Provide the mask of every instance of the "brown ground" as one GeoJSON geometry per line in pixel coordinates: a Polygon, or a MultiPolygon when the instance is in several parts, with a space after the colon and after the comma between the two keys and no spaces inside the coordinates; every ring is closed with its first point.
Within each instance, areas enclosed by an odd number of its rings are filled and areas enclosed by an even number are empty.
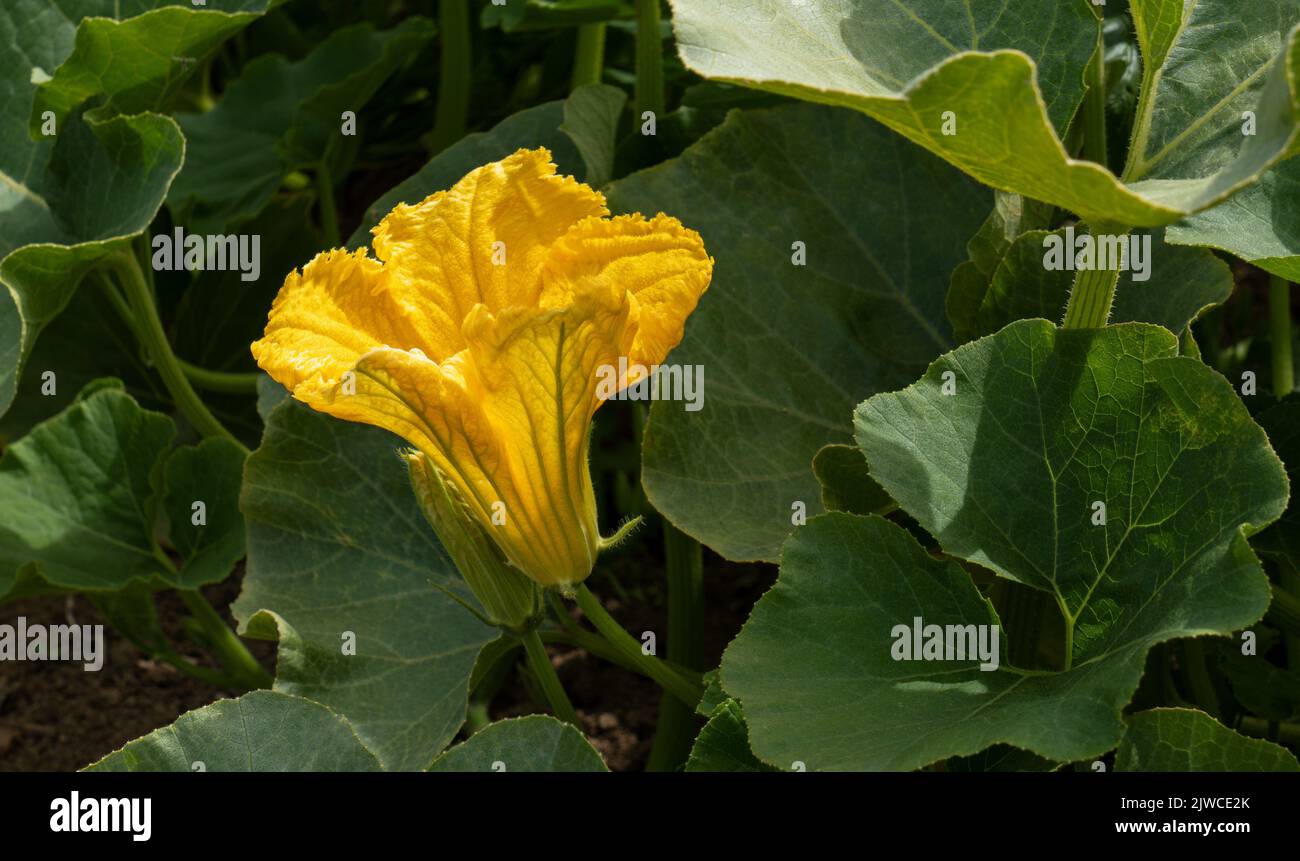
{"type": "MultiPolygon", "coordinates": [[[[239,692],[219,689],[184,675],[168,665],[150,661],[106,625],[105,638],[109,652],[104,666],[122,671],[84,672],[79,664],[60,662],[0,662],[0,771],[72,771],[95,761],[131,740],[170,723],[185,712],[239,692]]],[[[651,744],[660,694],[655,684],[567,646],[551,649],[561,677],[595,744],[613,771],[642,769],[651,744]]],[[[712,557],[708,561],[706,633],[708,665],[715,666],[723,648],[738,631],[754,602],[774,581],[775,569],[768,566],[734,566],[712,557]]],[[[93,606],[80,596],[23,599],[4,605],[4,619],[10,623],[21,614],[31,623],[58,624],[97,624],[103,621],[93,606]]],[[[631,631],[664,630],[663,608],[637,600],[629,605],[611,599],[606,605],[631,631]]],[[[195,646],[186,651],[182,624],[185,608],[174,596],[163,594],[158,599],[159,616],[167,633],[185,656],[211,666],[195,646]]],[[[531,700],[522,684],[513,679],[502,688],[491,709],[494,718],[546,710],[531,700]]],[[[204,592],[222,615],[239,590],[239,575],[204,592]]],[[[658,603],[661,573],[641,584],[624,583],[635,595],[658,603]]],[[[250,649],[268,669],[273,669],[274,644],[249,640],[250,649]]],[[[614,595],[616,590],[597,573],[591,587],[600,595],[614,595]]]]}

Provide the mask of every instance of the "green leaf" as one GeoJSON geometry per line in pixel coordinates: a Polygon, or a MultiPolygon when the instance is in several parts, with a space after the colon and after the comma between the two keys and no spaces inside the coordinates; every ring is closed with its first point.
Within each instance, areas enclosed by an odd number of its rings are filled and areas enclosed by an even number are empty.
{"type": "Polygon", "coordinates": [[[735,700],[727,699],[715,708],[697,737],[685,767],[686,772],[771,772],[780,770],[758,760],[749,748],[748,731],[740,705],[735,700]]]}
{"type": "Polygon", "coordinates": [[[248,558],[243,591],[231,610],[249,636],[280,641],[275,690],[319,701],[347,719],[387,770],[423,769],[451,741],[465,718],[468,681],[480,648],[499,633],[483,625],[442,590],[466,591],[415,504],[405,467],[396,454],[402,441],[380,430],[333,419],[287,399],[269,413],[263,442],[246,463],[241,507],[247,518],[248,558]]]}
{"type": "Polygon", "coordinates": [[[435,28],[429,20],[412,16],[390,30],[377,32],[367,23],[336,30],[301,61],[291,62],[275,53],[252,60],[211,111],[177,116],[190,147],[186,163],[167,199],[188,227],[197,232],[215,231],[259,213],[290,171],[318,164],[332,143],[340,140],[343,110],[358,114],[387,78],[417,55],[430,42],[435,28]]]}
{"type": "Polygon", "coordinates": [[[585,171],[599,168],[606,146],[598,141],[598,134],[605,133],[601,123],[609,120],[609,88],[593,89],[584,86],[566,101],[549,102],[515,113],[487,132],[468,135],[437,155],[419,171],[381,197],[367,209],[360,225],[348,240],[348,246],[355,249],[369,244],[371,229],[399,203],[415,204],[432,194],[449,188],[470,171],[487,163],[502,159],[519,149],[543,147],[549,149],[560,174],[591,178],[585,171]],[[582,150],[575,142],[580,136],[582,150]],[[581,116],[581,133],[577,132],[581,116]]]}
{"type": "Polygon", "coordinates": [[[894,502],[870,475],[867,463],[859,447],[847,445],[828,445],[819,450],[813,460],[812,469],[821,486],[821,501],[826,511],[844,511],[857,514],[886,513],[895,507],[894,502]]]}
{"type": "Polygon", "coordinates": [[[945,164],[861,115],[838,109],[796,103],[768,110],[737,111],[680,157],[612,184],[611,206],[620,211],[669,212],[700,233],[716,263],[712,285],[688,321],[684,340],[667,361],[703,365],[708,371],[704,409],[688,413],[679,402],[654,403],[644,441],[642,477],[651,502],[677,526],[733,561],[773,560],[792,525],[792,504],[803,501],[810,516],[819,510],[821,489],[810,466],[815,453],[829,443],[850,443],[848,415],[863,396],[905,385],[954,343],[942,313],[949,276],[991,205],[991,194],[945,164]],[[804,243],[807,265],[795,265],[795,242],[804,243]],[[845,153],[871,153],[871,158],[846,158],[845,153]]]}
{"type": "MultiPolygon", "coordinates": [[[[40,422],[50,418],[71,404],[86,385],[94,380],[106,377],[120,378],[126,391],[147,409],[166,411],[171,409],[170,399],[154,372],[146,366],[134,335],[100,289],[85,289],[75,293],[62,313],[44,329],[28,357],[11,406],[0,419],[0,446],[11,444],[40,422]]],[[[7,305],[7,293],[0,291],[0,309],[7,305]]],[[[7,367],[4,357],[0,357],[0,369],[7,367]]]]}
{"type": "Polygon", "coordinates": [[[550,716],[532,715],[495,722],[439,756],[427,770],[434,772],[604,772],[608,769],[599,754],[577,729],[550,716]]]}
{"type": "Polygon", "coordinates": [[[1049,228],[1056,207],[998,191],[994,196],[995,208],[967,245],[969,258],[954,269],[946,302],[947,313],[957,341],[963,343],[979,336],[977,317],[980,305],[999,264],[1016,238],[1031,230],[1049,228]]]}
{"type": "Polygon", "coordinates": [[[182,715],[175,723],[135,740],[84,769],[99,772],[368,772],[381,770],[375,756],[363,745],[346,720],[319,703],[271,691],[253,691],[237,699],[223,700],[182,715]]]}
{"type": "MultiPolygon", "coordinates": [[[[211,0],[211,4],[196,8],[189,0],[153,0],[148,5],[162,8],[143,10],[144,3],[129,4],[128,11],[142,11],[134,17],[123,17],[120,0],[72,0],[71,4],[45,0],[47,15],[38,17],[28,8],[15,9],[43,27],[44,40],[66,43],[75,25],[75,44],[61,44],[63,56],[49,66],[36,65],[52,77],[38,87],[31,111],[30,132],[33,138],[41,135],[42,113],[50,111],[60,124],[77,108],[96,96],[107,97],[95,110],[99,117],[164,109],[209,53],[281,0],[211,0]]],[[[33,67],[29,62],[20,70],[25,73],[33,67]]]]}
{"type": "Polygon", "coordinates": [[[104,388],[79,401],[8,448],[0,462],[0,508],[6,512],[0,531],[0,599],[37,591],[110,591],[165,575],[153,536],[155,506],[150,476],[175,435],[175,426],[167,416],[143,410],[119,388],[104,388]]]}
{"type": "Polygon", "coordinates": [[[956,14],[947,0],[815,0],[795,5],[776,0],[671,0],[679,50],[686,66],[700,75],[863,111],[993,187],[1062,206],[1087,220],[1156,227],[1219,203],[1295,150],[1300,95],[1290,84],[1300,68],[1300,13],[1279,9],[1276,0],[1133,0],[1134,15],[1146,63],[1129,164],[1122,181],[1099,164],[1071,159],[1059,137],[1082,98],[1083,69],[1099,43],[1099,21],[1085,0],[1046,5],[1038,0],[1009,0],[1000,4],[966,4],[966,15],[956,14]],[[1242,114],[1256,112],[1256,135],[1241,135],[1242,114]],[[1206,55],[1232,58],[1232,62],[1205,64],[1206,55]],[[945,115],[957,125],[944,134],[945,115]]]}
{"type": "MultiPolygon", "coordinates": [[[[1181,332],[1205,310],[1226,300],[1233,288],[1233,275],[1228,266],[1208,250],[1166,245],[1158,235],[1139,230],[1131,235],[1140,240],[1150,237],[1150,251],[1145,255],[1150,267],[1148,281],[1135,281],[1129,272],[1121,273],[1110,322],[1153,322],[1175,332],[1181,332]]],[[[1075,273],[1064,269],[1048,270],[1044,264],[1045,242],[1054,234],[1064,244],[1068,236],[1064,228],[1050,233],[1036,229],[1017,238],[1007,250],[987,285],[976,315],[976,330],[979,335],[991,334],[1017,319],[1039,317],[1058,322],[1063,316],[1075,273]]],[[[1067,256],[1075,252],[1065,245],[1067,256]]]]}
{"type": "Polygon", "coordinates": [[[1006,745],[996,745],[971,756],[951,758],[945,765],[945,771],[952,772],[988,773],[993,772],[1051,772],[1061,767],[1060,763],[1053,762],[1026,751],[1006,745]]]}
{"type": "Polygon", "coordinates": [[[166,461],[163,508],[170,525],[169,533],[174,546],[185,560],[176,579],[179,588],[192,589],[224,580],[245,552],[245,535],[244,522],[238,506],[245,452],[235,442],[220,437],[202,440],[197,446],[177,449],[166,461]]]}
{"type": "Polygon", "coordinates": [[[1073,637],[1070,670],[1033,672],[1006,664],[984,672],[974,660],[917,663],[892,659],[894,626],[999,624],[997,614],[959,564],[934,558],[901,528],[881,519],[832,514],[811,520],[785,544],[778,584],[756,604],[750,620],[724,656],[721,681],[745,706],[755,753],[766,762],[804,761],[813,769],[909,769],[1005,743],[1062,763],[1095,757],[1114,747],[1123,729],[1120,714],[1139,683],[1149,647],[1172,638],[1228,633],[1259,621],[1269,603],[1268,582],[1245,537],[1276,518],[1285,505],[1288,487],[1279,461],[1227,382],[1198,361],[1176,355],[1176,338],[1153,325],[1126,324],[1099,330],[1059,330],[1044,321],[1021,321],[937,360],[920,382],[901,392],[873,396],[856,411],[857,436],[877,482],[941,544],[944,552],[1055,596],[1073,637]],[[1105,525],[1093,525],[1094,500],[1107,503],[1105,525]]]}
{"type": "Polygon", "coordinates": [[[1127,730],[1116,754],[1115,771],[1180,772],[1300,772],[1296,757],[1284,748],[1267,741],[1247,738],[1232,731],[1201,711],[1169,708],[1144,711],[1129,717],[1127,730]]]}
{"type": "Polygon", "coordinates": [[[110,253],[128,247],[130,238],[147,229],[181,163],[184,144],[176,124],[171,119],[150,114],[89,124],[73,118],[64,124],[55,142],[29,143],[25,131],[0,117],[0,184],[9,186],[12,194],[0,195],[0,281],[8,289],[0,292],[0,415],[11,405],[24,362],[43,328],[64,309],[85,274],[110,253]],[[49,160],[45,170],[35,168],[49,160]]]}
{"type": "Polygon", "coordinates": [[[610,181],[613,172],[615,153],[615,139],[619,120],[627,99],[626,93],[618,88],[599,84],[591,84],[576,88],[565,102],[563,110],[564,122],[559,129],[570,138],[579,151],[586,167],[585,181],[597,189],[610,181]]]}
{"type": "Polygon", "coordinates": [[[1168,228],[1166,240],[1174,244],[1213,247],[1230,253],[1292,282],[1300,281],[1300,212],[1294,203],[1300,196],[1300,158],[1292,158],[1264,174],[1257,184],[1239,192],[1230,200],[1212,209],[1197,214],[1168,228]]]}

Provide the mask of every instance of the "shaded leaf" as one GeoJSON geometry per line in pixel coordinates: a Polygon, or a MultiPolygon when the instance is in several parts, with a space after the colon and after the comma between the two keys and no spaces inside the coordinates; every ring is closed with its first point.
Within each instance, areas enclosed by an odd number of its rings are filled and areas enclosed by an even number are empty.
{"type": "Polygon", "coordinates": [[[465,590],[415,503],[405,468],[396,453],[402,442],[381,430],[336,420],[286,399],[268,416],[263,443],[247,461],[241,502],[248,528],[248,559],[243,591],[231,610],[249,636],[280,640],[275,690],[319,701],[347,719],[367,746],[389,771],[425,768],[456,733],[465,717],[468,681],[480,648],[498,636],[440,589],[465,590]]]}
{"type": "Polygon", "coordinates": [[[792,504],[805,502],[809,516],[819,511],[820,487],[809,464],[826,443],[850,443],[848,415],[864,396],[906,384],[953,342],[942,311],[950,272],[965,256],[965,245],[990,209],[991,195],[947,165],[858,114],[833,108],[794,104],[768,110],[736,112],[678,158],[612,184],[611,205],[620,211],[669,212],[700,233],[716,263],[712,285],[687,323],[685,338],[667,361],[702,365],[707,373],[703,409],[689,413],[677,402],[654,403],[644,440],[642,477],[651,503],[678,527],[731,560],[773,560],[792,525],[792,504]],[[802,242],[806,265],[796,265],[797,244],[802,242]],[[871,158],[844,158],[850,152],[871,152],[871,158]]]}
{"type": "Polygon", "coordinates": [[[531,715],[495,722],[439,756],[427,770],[434,772],[604,772],[608,770],[600,756],[575,727],[545,715],[531,715]]]}
{"type": "Polygon", "coordinates": [[[346,721],[322,705],[297,697],[270,691],[253,691],[239,698],[223,700],[182,715],[175,723],[135,740],[84,769],[99,772],[367,772],[381,770],[375,756],[366,749],[346,721]]]}
{"type": "Polygon", "coordinates": [[[771,772],[780,770],[758,760],[753,754],[748,744],[748,732],[740,705],[735,700],[727,699],[715,708],[696,739],[685,768],[686,772],[771,772]]]}
{"type": "Polygon", "coordinates": [[[1284,748],[1270,742],[1242,737],[1201,711],[1187,709],[1154,709],[1129,716],[1127,729],[1116,754],[1115,771],[1182,772],[1300,772],[1296,757],[1284,748]]]}

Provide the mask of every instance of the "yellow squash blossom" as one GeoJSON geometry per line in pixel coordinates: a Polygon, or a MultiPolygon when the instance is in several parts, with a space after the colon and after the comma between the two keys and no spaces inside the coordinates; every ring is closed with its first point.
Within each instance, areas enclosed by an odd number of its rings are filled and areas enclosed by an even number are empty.
{"type": "Polygon", "coordinates": [[[413,205],[398,205],[373,231],[374,253],[330,250],[288,276],[272,307],[264,336],[251,347],[258,364],[299,400],[334,417],[382,427],[404,438],[444,474],[510,563],[539,584],[566,587],[580,582],[590,574],[600,540],[588,461],[589,424],[601,402],[596,390],[603,369],[655,365],[680,341],[686,319],[709,284],[713,264],[698,234],[666,215],[610,217],[603,195],[570,177],[557,176],[548,150],[524,150],[474,170],[452,187],[413,205]]]}

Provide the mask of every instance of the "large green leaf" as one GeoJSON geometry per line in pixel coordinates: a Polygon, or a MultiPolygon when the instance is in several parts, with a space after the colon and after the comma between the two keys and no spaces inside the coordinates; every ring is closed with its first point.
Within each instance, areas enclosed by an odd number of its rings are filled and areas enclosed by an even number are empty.
{"type": "Polygon", "coordinates": [[[288,399],[270,412],[263,443],[247,461],[241,505],[247,519],[248,559],[243,591],[231,610],[249,636],[280,640],[275,689],[321,702],[346,718],[387,770],[414,770],[426,767],[454,736],[465,718],[468,680],[480,648],[497,636],[439,588],[465,590],[415,503],[405,468],[396,453],[402,441],[381,430],[335,420],[288,399]]]}
{"type": "Polygon", "coordinates": [[[244,552],[243,526],[236,503],[244,454],[228,440],[207,440],[195,447],[170,448],[177,428],[168,416],[141,408],[114,380],[92,383],[77,401],[8,448],[0,462],[0,509],[6,512],[0,527],[0,599],[36,592],[81,591],[98,600],[130,604],[129,595],[114,599],[110,593],[171,585],[189,589],[224,579],[244,552]],[[170,541],[182,558],[179,572],[173,570],[155,536],[156,517],[160,511],[167,517],[170,541]],[[195,522],[195,501],[204,502],[202,522],[195,522]]]}
{"type": "Polygon", "coordinates": [[[43,112],[52,112],[60,122],[81,105],[98,96],[105,97],[95,111],[103,115],[164,109],[205,57],[218,46],[282,0],[210,0],[199,6],[187,0],[51,0],[19,5],[16,14],[46,13],[35,17],[44,38],[61,46],[60,54],[51,65],[34,64],[46,77],[37,90],[30,117],[31,135],[39,136],[43,112]]]}
{"type": "Polygon", "coordinates": [[[63,310],[84,275],[105,255],[126,245],[127,240],[148,228],[183,160],[184,142],[176,123],[167,117],[137,112],[164,106],[206,53],[273,4],[263,0],[214,0],[202,9],[182,0],[27,0],[0,8],[0,102],[7,106],[0,118],[0,280],[7,289],[0,291],[0,414],[12,403],[22,366],[42,329],[63,310]],[[98,106],[83,119],[80,112],[94,101],[98,106]],[[46,135],[50,112],[56,134],[46,135]]]}
{"type": "Polygon", "coordinates": [[[1240,736],[1200,710],[1170,708],[1143,711],[1128,718],[1126,732],[1116,752],[1115,771],[1176,772],[1300,772],[1296,757],[1286,749],[1270,742],[1240,736]]]}
{"type": "Polygon", "coordinates": [[[426,19],[412,16],[390,30],[377,32],[367,23],[336,30],[301,61],[291,62],[277,54],[264,55],[249,63],[238,80],[231,84],[216,107],[206,113],[178,115],[189,146],[186,163],[167,199],[188,227],[197,232],[215,231],[259,213],[290,171],[320,162],[332,141],[340,140],[343,110],[358,114],[384,81],[421,51],[433,35],[433,25],[426,19]]]}
{"type": "Polygon", "coordinates": [[[0,510],[6,512],[0,526],[0,599],[35,590],[113,591],[135,580],[147,581],[164,574],[153,536],[156,502],[149,478],[177,432],[172,421],[162,414],[145,411],[120,389],[104,388],[69,407],[8,448],[0,462],[0,510]]]}
{"type": "Polygon", "coordinates": [[[324,706],[308,700],[271,691],[253,691],[237,699],[220,700],[208,706],[184,714],[172,724],[133,741],[84,769],[99,772],[354,772],[379,771],[377,758],[363,745],[347,721],[324,706]]]}
{"type": "Polygon", "coordinates": [[[879,518],[834,514],[812,520],[785,544],[780,577],[723,658],[722,684],[744,704],[755,752],[767,762],[807,761],[808,768],[909,769],[1004,742],[1059,762],[1094,757],[1114,747],[1122,732],[1121,712],[1137,687],[1150,646],[1168,639],[1229,632],[1260,620],[1270,600],[1267,580],[1246,541],[1247,534],[1277,518],[1286,503],[1287,482],[1274,452],[1227,382],[1196,360],[1178,356],[1173,335],[1151,325],[1125,324],[1101,330],[1058,330],[1048,322],[1029,319],[936,360],[922,380],[904,391],[874,396],[856,410],[857,437],[877,482],[951,554],[1054,596],[1069,620],[1071,669],[1051,673],[1008,666],[1005,647],[997,670],[983,671],[972,660],[912,663],[891,658],[892,629],[921,617],[927,625],[999,624],[996,614],[960,565],[932,557],[903,529],[879,518]],[[1106,503],[1105,525],[1093,525],[1095,500],[1106,503]]]}
{"type": "Polygon", "coordinates": [[[1300,158],[1292,158],[1264,174],[1257,184],[1241,191],[1225,203],[1168,227],[1167,238],[1171,243],[1212,247],[1229,252],[1290,281],[1300,281],[1300,208],[1295,204],[1300,198],[1300,158]]]}
{"type": "Polygon", "coordinates": [[[1300,67],[1300,5],[1294,0],[1134,0],[1132,6],[1146,65],[1130,160],[1122,181],[1099,164],[1071,159],[1059,136],[1082,98],[1082,70],[1099,43],[1098,22],[1087,0],[965,3],[960,11],[948,0],[816,0],[671,0],[679,50],[686,65],[701,75],[862,110],[991,186],[1062,206],[1088,219],[1158,227],[1220,202],[1295,150],[1300,97],[1293,82],[1300,67]],[[1243,111],[1256,113],[1256,134],[1242,135],[1243,111]],[[945,117],[956,120],[955,133],[944,134],[945,117]]]}
{"type": "Polygon", "coordinates": [[[604,772],[609,770],[598,753],[577,729],[550,716],[532,715],[520,718],[498,721],[477,732],[464,742],[453,747],[437,758],[427,770],[434,772],[604,772]]]}
{"type": "Polygon", "coordinates": [[[792,525],[792,505],[803,502],[810,516],[821,509],[821,489],[810,467],[814,456],[827,443],[850,443],[849,414],[862,397],[906,384],[954,343],[942,312],[950,271],[965,258],[965,244],[991,207],[991,194],[937,159],[855,112],[800,103],[767,110],[738,111],[676,159],[612,184],[611,205],[620,211],[669,212],[700,233],[716,263],[713,280],[669,361],[705,367],[704,408],[691,413],[675,402],[654,403],[643,447],[643,480],[651,502],[679,527],[731,560],[773,560],[792,525]],[[794,242],[804,244],[807,265],[794,265],[794,242]]]}

